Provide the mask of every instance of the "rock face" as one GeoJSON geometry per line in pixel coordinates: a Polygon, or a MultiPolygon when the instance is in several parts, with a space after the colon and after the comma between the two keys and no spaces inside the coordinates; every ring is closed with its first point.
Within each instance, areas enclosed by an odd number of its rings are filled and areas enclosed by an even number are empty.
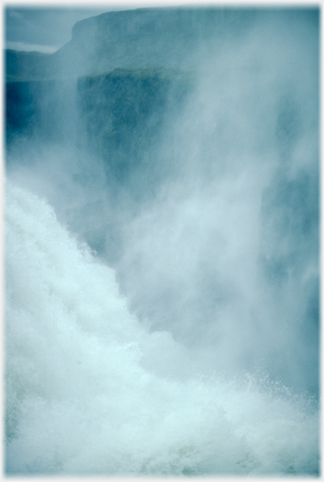
{"type": "Polygon", "coordinates": [[[135,10],[106,13],[77,22],[73,27],[71,40],[54,54],[42,54],[35,52],[21,52],[7,51],[6,60],[6,68],[7,80],[36,80],[48,78],[73,77],[84,75],[103,73],[118,68],[142,68],[161,67],[192,68],[196,66],[207,43],[216,53],[223,43],[240,36],[261,12],[253,9],[191,8],[148,8],[135,10]]]}
{"type": "Polygon", "coordinates": [[[52,55],[38,52],[25,52],[10,50],[9,49],[5,51],[6,81],[9,82],[26,80],[40,80],[46,78],[55,78],[54,65],[52,61],[52,55]]]}
{"type": "Polygon", "coordinates": [[[109,175],[113,175],[119,181],[124,180],[133,174],[133,170],[144,170],[152,169],[159,145],[159,141],[167,115],[180,110],[186,97],[194,84],[194,73],[171,69],[158,69],[116,69],[110,73],[96,76],[89,76],[78,78],[78,108],[82,125],[80,127],[88,148],[93,152],[104,158],[109,175]]]}
{"type": "Polygon", "coordinates": [[[80,77],[77,81],[70,79],[17,82],[6,83],[6,133],[7,149],[20,137],[32,138],[37,141],[72,142],[102,159],[108,176],[119,183],[130,182],[138,170],[147,174],[155,172],[154,163],[167,116],[178,113],[195,83],[194,72],[159,68],[161,69],[120,69],[104,74],[80,77]]]}
{"type": "Polygon", "coordinates": [[[59,139],[62,141],[71,136],[71,129],[73,129],[71,116],[75,114],[75,82],[67,80],[43,80],[33,81],[13,82],[8,82],[5,86],[6,106],[5,104],[6,139],[8,149],[14,141],[21,136],[29,138],[33,137],[37,140],[49,141],[50,140],[54,141],[59,139]]]}
{"type": "Polygon", "coordinates": [[[73,27],[71,41],[52,56],[61,64],[66,76],[74,72],[78,75],[109,70],[119,67],[135,68],[162,67],[194,67],[206,42],[213,43],[216,51],[220,44],[232,36],[236,37],[247,27],[257,13],[252,10],[240,10],[205,8],[154,8],[115,12],[110,12],[78,22],[73,27]],[[67,63],[67,59],[73,60],[67,63]]]}
{"type": "Polygon", "coordinates": [[[50,140],[60,140],[73,137],[75,141],[90,149],[105,160],[108,171],[119,179],[128,175],[130,159],[134,168],[137,163],[150,162],[149,146],[152,153],[162,127],[164,115],[167,109],[177,109],[190,89],[194,75],[179,69],[180,59],[185,58],[184,51],[192,50],[193,45],[189,38],[194,36],[190,29],[197,19],[200,26],[212,22],[207,10],[200,11],[171,9],[141,9],[127,12],[112,12],[78,22],[73,29],[72,40],[54,54],[42,54],[35,52],[24,52],[6,51],[6,134],[7,148],[19,136],[50,140]],[[154,67],[169,64],[177,64],[177,69],[154,67]]]}
{"type": "MultiPolygon", "coordinates": [[[[88,139],[90,148],[103,157],[113,148],[113,172],[125,171],[131,154],[134,164],[141,158],[147,158],[147,143],[153,146],[163,125],[163,109],[177,109],[192,84],[194,75],[187,70],[195,64],[194,54],[205,41],[214,37],[220,42],[229,26],[244,14],[238,11],[205,8],[201,9],[157,8],[108,13],[77,22],[73,28],[71,41],[53,54],[42,54],[35,52],[24,52],[6,51],[6,138],[8,147],[17,136],[35,136],[54,140],[58,136],[63,137],[80,134],[82,141],[88,139]],[[76,133],[71,131],[77,122],[76,133]],[[80,124],[86,130],[81,133],[80,124]]],[[[239,22],[240,28],[230,31],[237,36],[245,22],[239,22]]],[[[251,19],[254,14],[250,13],[246,16],[251,19]]]]}

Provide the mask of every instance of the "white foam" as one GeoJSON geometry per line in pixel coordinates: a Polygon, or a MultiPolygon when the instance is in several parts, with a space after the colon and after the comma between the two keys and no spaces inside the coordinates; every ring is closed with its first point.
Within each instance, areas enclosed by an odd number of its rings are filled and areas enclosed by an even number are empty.
{"type": "Polygon", "coordinates": [[[132,474],[186,475],[219,474],[318,474],[318,414],[311,401],[291,395],[285,390],[248,377],[241,379],[210,378],[199,376],[181,379],[159,375],[149,357],[158,357],[161,364],[170,357],[179,362],[186,360],[181,350],[167,333],[149,333],[127,309],[126,301],[120,295],[113,270],[97,262],[85,246],[81,247],[57,221],[53,211],[46,202],[20,188],[7,184],[6,222],[6,471],[10,474],[84,474],[132,474]]]}

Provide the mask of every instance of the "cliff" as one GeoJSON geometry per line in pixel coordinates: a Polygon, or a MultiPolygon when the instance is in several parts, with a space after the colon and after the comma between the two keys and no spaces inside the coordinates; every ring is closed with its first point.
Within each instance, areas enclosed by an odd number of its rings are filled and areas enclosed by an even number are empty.
{"type": "Polygon", "coordinates": [[[77,22],[73,27],[71,40],[54,54],[40,54],[36,52],[19,52],[7,51],[6,60],[6,72],[8,80],[33,80],[68,77],[103,73],[118,68],[149,68],[154,67],[195,68],[199,63],[207,45],[215,54],[224,43],[240,37],[259,13],[256,9],[208,8],[148,8],[125,11],[113,11],[77,22]]]}
{"type": "Polygon", "coordinates": [[[147,8],[127,11],[111,12],[77,22],[73,28],[71,41],[52,56],[61,64],[65,75],[98,73],[120,67],[129,68],[170,67],[193,68],[199,61],[199,55],[207,42],[216,51],[222,43],[230,37],[239,35],[253,19],[255,15],[254,10],[246,11],[226,9],[204,8],[147,8]]]}
{"type": "Polygon", "coordinates": [[[9,50],[9,49],[5,51],[5,76],[6,82],[21,81],[40,80],[46,78],[55,78],[55,66],[52,60],[52,55],[38,52],[28,52],[9,50]]]}
{"type": "Polygon", "coordinates": [[[128,183],[129,189],[139,169],[142,177],[160,176],[155,165],[160,140],[168,121],[169,115],[179,115],[187,97],[195,85],[195,71],[186,71],[178,69],[152,68],[150,69],[117,69],[103,74],[83,76],[76,81],[67,79],[17,82],[7,82],[6,87],[6,132],[7,150],[20,137],[31,138],[35,141],[68,142],[73,143],[102,159],[108,178],[112,180],[114,185],[128,183]]]}
{"type": "Polygon", "coordinates": [[[143,170],[151,168],[154,161],[154,153],[157,147],[167,116],[180,111],[187,96],[195,84],[195,72],[182,71],[178,69],[160,69],[116,69],[110,73],[93,76],[86,76],[78,79],[78,109],[82,123],[82,129],[84,140],[91,151],[103,156],[110,174],[120,180],[130,176],[135,168],[143,170]]]}

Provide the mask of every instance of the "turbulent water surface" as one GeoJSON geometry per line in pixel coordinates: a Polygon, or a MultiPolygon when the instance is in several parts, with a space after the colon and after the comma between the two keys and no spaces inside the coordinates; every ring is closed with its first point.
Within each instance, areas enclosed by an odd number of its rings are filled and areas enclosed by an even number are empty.
{"type": "Polygon", "coordinates": [[[317,469],[317,418],[315,408],[307,400],[290,395],[288,390],[260,382],[248,377],[234,380],[194,378],[180,382],[158,376],[142,367],[142,358],[146,350],[164,347],[166,359],[173,346],[166,333],[148,334],[128,311],[124,299],[119,295],[114,272],[94,260],[86,248],[81,248],[58,223],[52,210],[44,201],[18,188],[7,186],[7,246],[11,246],[8,255],[7,277],[9,288],[7,298],[7,371],[11,373],[7,384],[8,422],[7,468],[12,473],[113,473],[200,474],[228,473],[232,474],[293,473],[315,473],[317,469]]]}
{"type": "Polygon", "coordinates": [[[200,44],[194,58],[196,82],[180,108],[170,93],[163,108],[163,122],[150,117],[156,141],[135,159],[128,159],[123,178],[107,168],[110,159],[132,152],[130,145],[147,146],[133,129],[125,130],[121,144],[104,154],[85,143],[71,90],[78,85],[71,80],[58,127],[46,123],[48,103],[43,106],[42,135],[21,133],[8,143],[5,193],[6,266],[5,469],[9,475],[314,475],[319,475],[319,430],[318,171],[318,11],[300,10],[256,14],[246,23],[238,18],[217,44],[200,44]]]}

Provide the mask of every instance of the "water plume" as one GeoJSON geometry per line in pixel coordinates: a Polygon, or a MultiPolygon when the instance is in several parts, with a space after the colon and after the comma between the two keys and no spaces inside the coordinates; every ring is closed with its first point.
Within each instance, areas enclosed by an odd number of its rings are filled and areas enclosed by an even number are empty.
{"type": "Polygon", "coordinates": [[[6,410],[7,437],[6,470],[11,474],[133,475],[146,474],[172,475],[229,474],[289,474],[317,473],[318,432],[316,406],[302,397],[297,397],[278,385],[248,377],[233,379],[194,377],[179,381],[157,375],[148,356],[150,345],[165,346],[165,351],[158,356],[167,358],[176,344],[162,333],[149,334],[128,311],[124,299],[120,296],[113,271],[95,260],[87,248],[81,246],[59,225],[51,208],[43,201],[19,188],[6,185],[7,241],[11,251],[7,259],[6,349],[7,353],[6,410]]]}
{"type": "MultiPolygon", "coordinates": [[[[316,9],[232,9],[214,12],[218,28],[199,35],[209,13],[192,11],[173,17],[174,11],[161,12],[164,21],[189,20],[196,37],[192,51],[172,52],[172,62],[182,59],[183,72],[158,67],[120,68],[113,72],[73,78],[73,62],[64,65],[71,78],[56,82],[56,88],[38,98],[41,119],[8,141],[6,198],[6,469],[8,474],[97,475],[318,475],[319,307],[319,132],[318,13],[316,9]]],[[[135,36],[143,18],[151,28],[158,10],[134,12],[134,19],[108,63],[123,58],[128,33],[135,36]]],[[[142,42],[137,53],[139,61],[156,61],[156,54],[142,42]]],[[[88,25],[98,44],[88,45],[85,56],[101,46],[95,17],[88,25]]],[[[65,60],[78,46],[77,35],[55,58],[65,60]]],[[[89,55],[92,65],[105,65],[105,59],[89,55]]],[[[81,36],[86,24],[78,24],[74,31],[81,36]]],[[[117,12],[112,25],[119,31],[117,12]]],[[[82,62],[77,64],[77,73],[82,73],[82,62]]]]}

